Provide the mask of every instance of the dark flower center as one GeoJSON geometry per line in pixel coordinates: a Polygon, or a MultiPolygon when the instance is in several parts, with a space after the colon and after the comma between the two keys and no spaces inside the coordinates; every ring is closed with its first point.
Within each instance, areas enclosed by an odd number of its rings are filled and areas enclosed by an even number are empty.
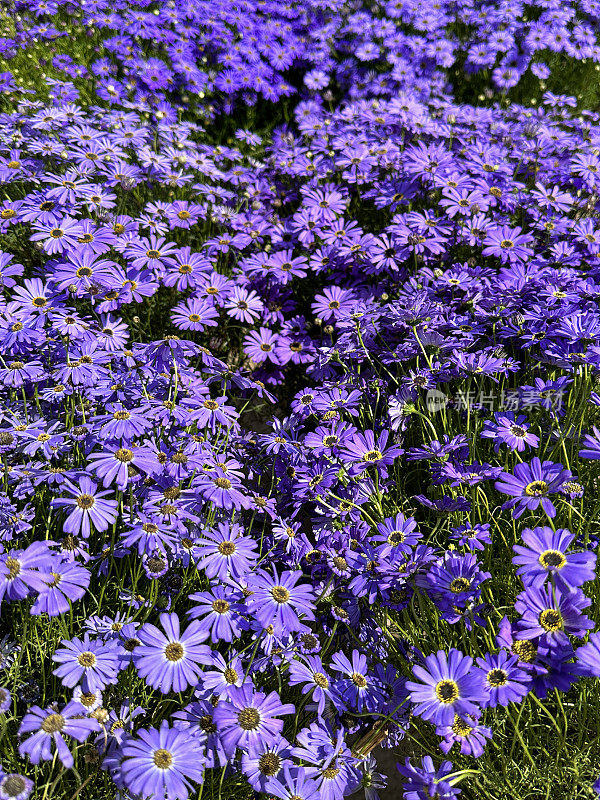
{"type": "Polygon", "coordinates": [[[539,615],[539,621],[544,630],[548,632],[555,632],[561,629],[563,621],[560,612],[554,609],[546,609],[539,615]]]}
{"type": "Polygon", "coordinates": [[[495,668],[488,672],[487,676],[487,680],[491,687],[498,687],[506,685],[508,681],[508,674],[504,669],[495,668]]]}
{"type": "Polygon", "coordinates": [[[77,498],[76,503],[79,508],[83,510],[89,509],[94,506],[95,500],[93,496],[89,494],[82,494],[77,498]]]}
{"type": "Polygon", "coordinates": [[[218,550],[222,555],[229,556],[233,554],[236,550],[236,546],[233,542],[229,541],[222,541],[218,546],[218,550]]]}
{"type": "Polygon", "coordinates": [[[216,599],[212,604],[212,610],[219,614],[224,614],[229,610],[230,606],[229,602],[223,599],[216,599]]]}
{"type": "Polygon", "coordinates": [[[452,731],[456,736],[460,737],[465,738],[469,736],[473,730],[473,727],[456,715],[452,727],[452,731]]]}
{"type": "Polygon", "coordinates": [[[153,763],[157,768],[165,770],[170,768],[173,762],[173,757],[171,753],[167,750],[162,748],[156,750],[153,755],[153,763]]]}
{"type": "Polygon", "coordinates": [[[269,776],[273,776],[277,774],[281,767],[281,759],[276,753],[264,753],[259,759],[258,766],[262,774],[269,776]]]}
{"type": "Polygon", "coordinates": [[[215,733],[217,730],[217,726],[213,721],[212,716],[206,715],[199,719],[199,726],[207,733],[215,733]]]}
{"type": "Polygon", "coordinates": [[[552,568],[561,569],[566,563],[566,557],[561,551],[555,550],[546,550],[540,554],[539,559],[540,564],[547,569],[552,568]]]}
{"type": "Polygon", "coordinates": [[[219,488],[224,489],[230,489],[232,484],[230,480],[226,478],[223,477],[219,477],[214,480],[215,485],[219,488]]]}
{"type": "Polygon", "coordinates": [[[81,652],[77,659],[78,663],[85,668],[90,668],[96,665],[96,657],[93,653],[89,651],[81,652]]]}
{"type": "Polygon", "coordinates": [[[464,577],[460,577],[453,580],[450,585],[450,590],[454,593],[460,593],[468,590],[470,586],[470,581],[464,577]]]}
{"type": "Polygon", "coordinates": [[[178,642],[170,642],[165,648],[164,652],[167,659],[172,662],[176,662],[181,660],[184,655],[184,649],[182,645],[178,642]]]}
{"type": "Polygon", "coordinates": [[[459,689],[457,683],[453,680],[445,679],[438,682],[435,687],[435,692],[436,696],[441,703],[450,704],[456,701],[459,697],[459,689]]]}
{"type": "Polygon", "coordinates": [[[46,716],[41,725],[41,730],[49,734],[58,733],[64,728],[66,721],[64,717],[57,713],[46,716]]]}
{"type": "Polygon", "coordinates": [[[223,676],[227,683],[232,685],[237,683],[239,677],[237,671],[232,668],[228,668],[224,671],[223,676]]]}
{"type": "Polygon", "coordinates": [[[121,448],[116,451],[114,455],[115,459],[123,463],[127,463],[133,461],[133,453],[130,449],[121,448]]]}
{"type": "Polygon", "coordinates": [[[276,586],[271,589],[271,594],[275,601],[280,604],[288,602],[291,596],[289,591],[285,587],[281,586],[276,586]]]}
{"type": "Polygon", "coordinates": [[[528,484],[525,489],[525,494],[529,496],[534,497],[542,496],[546,494],[548,490],[548,484],[544,481],[540,480],[536,480],[528,484]]]}
{"type": "Polygon", "coordinates": [[[247,707],[238,713],[238,723],[243,731],[254,731],[259,727],[261,719],[260,713],[254,707],[247,707]]]}
{"type": "Polygon", "coordinates": [[[26,790],[26,781],[21,775],[14,774],[15,775],[10,775],[5,778],[2,785],[3,793],[9,797],[17,797],[26,790]]]}
{"type": "Polygon", "coordinates": [[[531,641],[527,640],[514,640],[511,650],[515,654],[516,654],[521,661],[528,663],[532,662],[537,657],[537,649],[531,641]]]}
{"type": "Polygon", "coordinates": [[[329,681],[327,677],[322,673],[318,672],[313,674],[313,679],[315,684],[319,687],[325,689],[329,687],[329,681]]]}

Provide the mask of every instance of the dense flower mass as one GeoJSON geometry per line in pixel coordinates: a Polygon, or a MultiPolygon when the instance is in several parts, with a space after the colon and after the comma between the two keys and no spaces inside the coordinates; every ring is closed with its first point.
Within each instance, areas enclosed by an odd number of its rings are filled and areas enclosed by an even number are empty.
{"type": "Polygon", "coordinates": [[[0,595],[2,622],[0,645],[0,799],[118,797],[129,800],[261,798],[342,800],[345,796],[424,798],[588,797],[597,793],[600,658],[597,568],[600,468],[600,116],[594,88],[600,68],[599,10],[593,2],[362,2],[358,0],[213,0],[17,1],[0,10],[0,595]],[[385,749],[397,755],[396,775],[386,768],[385,749]],[[564,70],[580,81],[569,95],[564,70]]]}

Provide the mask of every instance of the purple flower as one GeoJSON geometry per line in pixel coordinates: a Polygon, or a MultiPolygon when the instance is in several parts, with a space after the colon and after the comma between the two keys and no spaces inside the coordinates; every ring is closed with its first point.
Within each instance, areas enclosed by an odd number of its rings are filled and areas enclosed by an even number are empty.
{"type": "Polygon", "coordinates": [[[302,576],[302,571],[283,571],[280,577],[273,567],[273,576],[262,570],[252,576],[249,584],[253,592],[248,601],[250,610],[264,628],[273,625],[276,636],[297,631],[302,631],[307,628],[300,620],[300,614],[307,620],[314,620],[314,593],[312,588],[305,584],[297,585],[302,576]]]}
{"type": "Polygon", "coordinates": [[[376,466],[381,475],[387,476],[387,465],[391,465],[404,451],[400,446],[392,445],[386,449],[387,442],[389,437],[389,431],[385,430],[381,432],[376,440],[373,430],[366,430],[364,434],[359,432],[354,435],[351,441],[347,443],[341,453],[343,459],[352,463],[351,474],[359,473],[372,465],[376,466]]]}
{"type": "Polygon", "coordinates": [[[39,614],[46,613],[50,616],[57,616],[70,610],[70,603],[83,597],[89,585],[91,577],[89,571],[81,565],[67,561],[60,563],[53,563],[48,582],[39,594],[31,609],[31,614],[39,614]]]}
{"type": "Polygon", "coordinates": [[[566,552],[576,537],[566,529],[559,529],[555,531],[547,527],[538,527],[533,529],[525,528],[520,536],[526,546],[514,545],[513,549],[516,554],[511,561],[518,566],[517,573],[526,585],[542,586],[549,577],[563,591],[568,591],[594,579],[595,573],[596,555],[591,552],[566,552]]]}
{"type": "Polygon", "coordinates": [[[409,779],[403,786],[404,800],[429,800],[434,797],[438,800],[453,800],[460,794],[461,790],[443,779],[453,771],[452,762],[444,761],[436,771],[431,756],[424,756],[421,767],[416,767],[411,764],[411,759],[407,757],[404,765],[397,764],[397,768],[403,777],[409,779]]]}
{"type": "Polygon", "coordinates": [[[122,747],[123,758],[121,772],[124,783],[130,792],[141,797],[156,800],[187,800],[192,787],[190,781],[201,782],[204,774],[204,761],[194,739],[185,728],[170,728],[167,721],[163,721],[160,729],[152,728],[138,730],[135,738],[127,738],[122,747]]]}
{"type": "Polygon", "coordinates": [[[514,498],[503,504],[502,509],[513,508],[513,518],[519,518],[525,510],[535,511],[540,505],[549,518],[553,518],[556,514],[556,510],[548,495],[559,490],[563,484],[571,478],[572,474],[560,464],[549,461],[540,462],[540,458],[534,457],[530,463],[519,463],[515,466],[514,475],[503,473],[495,484],[497,490],[514,498]]]}
{"type": "Polygon", "coordinates": [[[436,725],[452,725],[456,714],[462,718],[479,714],[479,703],[485,702],[486,696],[482,676],[472,670],[473,659],[452,648],[448,654],[441,650],[426,657],[423,666],[416,665],[413,669],[413,673],[421,682],[408,681],[405,686],[411,694],[411,700],[415,704],[414,713],[436,725]]]}
{"type": "Polygon", "coordinates": [[[135,648],[133,656],[134,663],[140,677],[144,678],[147,684],[166,694],[172,689],[177,692],[185,690],[188,686],[196,684],[201,671],[198,664],[211,664],[210,649],[202,644],[208,635],[199,622],[192,622],[185,631],[181,634],[178,615],[163,613],[159,619],[165,633],[150,623],[144,624],[136,633],[141,644],[135,648]]]}
{"type": "Polygon", "coordinates": [[[227,589],[223,586],[217,585],[209,591],[189,595],[189,600],[195,604],[188,612],[189,618],[201,620],[200,629],[210,633],[212,642],[224,641],[230,642],[239,636],[243,630],[247,630],[247,623],[243,616],[247,611],[245,604],[241,603],[239,594],[227,589]]]}
{"type": "Polygon", "coordinates": [[[492,738],[492,730],[488,727],[481,725],[478,717],[470,717],[462,718],[456,715],[452,726],[439,726],[435,729],[437,735],[444,737],[439,746],[443,753],[447,754],[455,743],[459,744],[461,754],[473,756],[477,758],[482,755],[487,740],[492,738]]]}
{"type": "Polygon", "coordinates": [[[33,733],[19,745],[19,752],[21,756],[28,755],[33,765],[53,758],[51,746],[54,744],[58,758],[67,769],[74,766],[74,758],[63,736],[68,736],[82,743],[91,733],[99,730],[99,723],[93,718],[86,718],[81,715],[81,704],[71,701],[60,712],[53,708],[42,709],[38,706],[32,706],[22,720],[19,730],[19,735],[33,733]]]}
{"type": "Polygon", "coordinates": [[[315,781],[306,777],[306,770],[302,767],[291,767],[286,764],[283,768],[283,774],[278,777],[273,777],[266,783],[266,791],[271,795],[282,800],[321,800],[322,796],[315,781]]]}
{"type": "Polygon", "coordinates": [[[103,479],[103,486],[108,487],[111,483],[115,482],[118,489],[125,490],[130,480],[129,469],[133,467],[147,473],[151,473],[157,468],[157,463],[153,454],[148,448],[138,447],[130,445],[126,447],[114,447],[108,452],[94,453],[89,456],[90,468],[98,477],[103,479]]]}
{"type": "Polygon", "coordinates": [[[83,692],[92,693],[103,689],[109,684],[117,683],[119,668],[119,659],[113,644],[91,639],[86,632],[83,639],[62,640],[64,647],[57,650],[51,658],[61,665],[52,672],[59,677],[65,686],[72,687],[81,681],[83,692]]]}
{"type": "Polygon", "coordinates": [[[494,422],[486,420],[484,429],[480,435],[484,438],[490,438],[494,440],[494,450],[498,452],[502,443],[506,444],[512,451],[523,452],[527,446],[536,447],[539,443],[539,438],[533,434],[529,432],[529,425],[526,424],[527,417],[523,415],[516,417],[511,413],[495,413],[494,418],[494,422]]]}
{"type": "Polygon", "coordinates": [[[311,693],[313,700],[317,701],[317,708],[319,715],[322,715],[327,701],[331,701],[340,710],[341,702],[339,694],[332,684],[327,672],[318,656],[306,655],[304,663],[296,658],[290,662],[288,682],[291,686],[300,685],[303,694],[311,693]]]}
{"type": "Polygon", "coordinates": [[[117,518],[117,502],[103,499],[112,492],[108,491],[97,492],[97,486],[89,477],[85,476],[79,479],[79,488],[66,478],[61,487],[72,494],[72,498],[56,498],[51,501],[52,506],[72,507],[72,511],[64,522],[63,527],[65,532],[89,538],[91,531],[91,522],[96,530],[100,532],[105,531],[117,518]]]}
{"type": "Polygon", "coordinates": [[[196,567],[204,571],[208,578],[218,578],[222,580],[228,576],[239,577],[248,573],[251,569],[257,558],[256,552],[257,544],[251,537],[244,536],[242,526],[235,524],[224,523],[219,523],[215,529],[203,531],[203,537],[196,540],[195,544],[199,557],[196,567]]]}
{"type": "Polygon", "coordinates": [[[261,327],[259,332],[252,331],[246,337],[244,341],[245,352],[254,362],[258,364],[268,360],[276,364],[279,363],[275,351],[275,347],[278,337],[267,328],[261,327]]]}
{"type": "Polygon", "coordinates": [[[2,774],[0,778],[0,800],[27,800],[29,797],[34,787],[33,781],[28,778],[17,773],[2,774]]]}
{"type": "Polygon", "coordinates": [[[593,627],[593,623],[581,612],[592,603],[579,589],[571,591],[557,591],[551,586],[538,587],[529,585],[525,591],[519,594],[515,603],[515,609],[521,616],[517,623],[517,630],[522,637],[528,639],[539,637],[551,648],[569,643],[567,633],[582,639],[587,631],[593,627]]]}
{"type": "Polygon", "coordinates": [[[600,460],[600,430],[594,426],[593,429],[593,435],[585,435],[583,441],[583,445],[579,452],[579,457],[592,460],[600,460]]]}
{"type": "Polygon", "coordinates": [[[482,703],[482,707],[506,706],[511,702],[519,703],[527,694],[529,690],[530,678],[528,673],[519,667],[519,658],[515,655],[510,655],[505,649],[496,654],[488,654],[483,658],[477,658],[476,662],[481,671],[487,695],[486,700],[482,703]]]}
{"type": "Polygon", "coordinates": [[[240,688],[232,689],[229,700],[218,704],[214,713],[214,720],[217,725],[225,751],[230,758],[238,747],[253,755],[263,742],[273,742],[283,729],[283,722],[276,717],[294,713],[295,709],[292,704],[282,704],[277,693],[273,691],[268,695],[255,691],[251,685],[247,684],[240,688]]]}
{"type": "Polygon", "coordinates": [[[259,745],[253,754],[243,753],[241,761],[241,770],[254,790],[258,792],[265,792],[270,780],[279,776],[285,766],[291,766],[292,762],[290,758],[291,750],[289,742],[284,737],[280,737],[271,742],[266,741],[259,745]]]}

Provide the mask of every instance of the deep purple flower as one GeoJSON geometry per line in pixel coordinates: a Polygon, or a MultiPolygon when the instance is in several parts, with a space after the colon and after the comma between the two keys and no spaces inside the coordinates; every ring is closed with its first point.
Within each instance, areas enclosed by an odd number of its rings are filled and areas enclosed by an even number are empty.
{"type": "Polygon", "coordinates": [[[17,773],[10,773],[6,774],[2,773],[0,780],[0,800],[27,800],[33,790],[34,786],[33,781],[26,777],[17,773]]]}
{"type": "Polygon", "coordinates": [[[69,498],[55,498],[51,501],[52,506],[73,508],[63,525],[64,531],[75,535],[80,535],[87,539],[90,535],[92,522],[96,531],[103,532],[117,519],[117,503],[113,500],[103,499],[112,493],[108,491],[97,491],[97,485],[91,481],[89,477],[85,476],[79,479],[79,488],[66,478],[61,487],[73,496],[69,498]]]}
{"type": "Polygon", "coordinates": [[[576,537],[566,529],[559,529],[555,531],[548,527],[538,527],[533,529],[524,529],[520,536],[526,546],[514,545],[513,549],[516,554],[512,561],[520,567],[516,570],[526,585],[542,586],[548,578],[552,579],[561,590],[566,591],[581,586],[588,581],[594,580],[596,557],[593,552],[566,552],[576,537]]]}
{"type": "Polygon", "coordinates": [[[302,577],[302,571],[283,571],[280,576],[274,568],[273,575],[261,570],[250,579],[250,588],[254,591],[248,600],[250,610],[264,628],[273,624],[276,635],[304,630],[306,626],[300,621],[300,615],[306,620],[314,620],[314,593],[312,588],[305,584],[297,585],[302,577]]]}
{"type": "Polygon", "coordinates": [[[562,485],[572,477],[572,473],[560,464],[549,461],[540,462],[540,458],[534,457],[530,463],[516,463],[513,476],[509,473],[503,473],[495,485],[497,490],[514,497],[502,505],[502,509],[513,508],[513,518],[519,518],[526,510],[535,511],[540,505],[549,518],[553,518],[556,514],[556,510],[548,495],[559,490],[562,485]]]}
{"type": "Polygon", "coordinates": [[[486,701],[482,702],[482,707],[506,706],[511,702],[519,703],[528,694],[530,679],[528,673],[519,667],[519,661],[517,656],[508,654],[506,650],[502,650],[495,654],[488,654],[483,658],[477,658],[476,662],[481,671],[487,695],[486,701]]]}
{"type": "Polygon", "coordinates": [[[447,654],[441,650],[426,657],[423,666],[416,665],[413,669],[413,674],[422,682],[408,681],[405,686],[411,694],[411,699],[415,706],[414,713],[426,720],[430,720],[436,725],[452,725],[456,713],[462,718],[471,715],[479,715],[479,703],[485,702],[486,696],[483,681],[480,675],[472,670],[473,659],[464,655],[452,647],[447,654]]]}
{"type": "Polygon", "coordinates": [[[294,713],[295,709],[292,704],[282,704],[278,695],[274,691],[267,695],[256,691],[249,683],[238,689],[232,690],[228,701],[220,701],[214,713],[214,720],[218,728],[225,751],[230,758],[238,747],[251,754],[255,753],[261,742],[274,741],[283,729],[283,721],[276,717],[294,713]]]}
{"type": "Polygon", "coordinates": [[[568,634],[581,638],[593,627],[593,623],[581,612],[592,603],[579,589],[571,591],[557,591],[550,584],[543,587],[529,586],[519,594],[515,603],[515,609],[521,616],[517,623],[518,632],[523,638],[530,639],[539,637],[551,647],[568,643],[568,634]]]}
{"type": "Polygon", "coordinates": [[[89,585],[91,577],[90,572],[84,567],[73,562],[65,561],[53,564],[48,581],[39,594],[31,609],[32,614],[46,613],[50,616],[57,616],[67,612],[70,608],[70,603],[83,597],[89,585]]]}
{"type": "Polygon", "coordinates": [[[452,772],[452,762],[444,761],[436,771],[431,756],[424,756],[421,767],[416,767],[411,764],[411,759],[407,757],[404,765],[397,764],[397,768],[403,777],[409,780],[402,785],[405,800],[428,800],[432,798],[439,800],[453,800],[462,792],[459,788],[450,784],[444,778],[452,772]]]}

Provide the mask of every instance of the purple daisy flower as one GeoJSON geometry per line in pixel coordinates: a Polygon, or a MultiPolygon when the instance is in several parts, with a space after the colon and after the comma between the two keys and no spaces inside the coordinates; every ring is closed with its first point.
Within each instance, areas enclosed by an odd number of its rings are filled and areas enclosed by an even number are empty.
{"type": "Polygon", "coordinates": [[[290,767],[286,765],[283,768],[283,774],[277,777],[273,777],[267,782],[266,789],[269,794],[281,800],[321,800],[321,794],[317,783],[313,780],[306,777],[306,771],[304,767],[290,767]]]}
{"type": "Polygon", "coordinates": [[[492,730],[488,727],[479,724],[479,718],[470,716],[464,719],[456,715],[453,724],[449,726],[439,726],[435,729],[437,735],[444,737],[439,746],[444,754],[448,753],[454,744],[459,744],[461,754],[473,756],[477,758],[482,755],[488,739],[492,739],[492,730]]]}
{"type": "Polygon", "coordinates": [[[519,660],[517,655],[510,655],[506,650],[502,650],[496,654],[487,654],[482,658],[477,658],[476,662],[481,671],[487,695],[486,701],[482,702],[482,707],[506,706],[511,702],[519,703],[527,694],[529,690],[530,678],[529,674],[519,667],[519,660]]]}
{"type": "Polygon", "coordinates": [[[416,767],[411,764],[411,760],[407,757],[404,765],[397,764],[397,768],[403,777],[408,779],[408,782],[403,784],[404,800],[429,800],[429,798],[436,798],[436,800],[453,800],[462,792],[459,788],[450,784],[444,778],[452,773],[453,767],[451,761],[444,761],[436,771],[431,756],[425,756],[422,760],[421,767],[416,767]]]}
{"type": "Polygon", "coordinates": [[[551,647],[569,644],[567,633],[582,639],[593,624],[581,611],[592,603],[579,589],[563,592],[556,591],[552,586],[537,587],[529,586],[519,594],[515,603],[515,609],[521,616],[517,623],[517,629],[521,637],[529,640],[541,636],[541,641],[551,647]]]}
{"type": "Polygon", "coordinates": [[[129,791],[135,795],[154,800],[187,800],[192,788],[190,781],[201,782],[204,774],[204,762],[195,740],[185,728],[170,728],[167,721],[163,721],[159,729],[153,728],[137,730],[136,738],[127,738],[122,747],[123,760],[121,767],[122,778],[129,791]]]}
{"type": "Polygon", "coordinates": [[[201,629],[210,633],[212,642],[224,641],[230,642],[249,626],[243,616],[247,611],[245,604],[239,602],[240,598],[238,593],[217,584],[209,591],[196,593],[189,596],[189,600],[195,604],[188,612],[188,617],[201,620],[201,629]]]}
{"type": "Polygon", "coordinates": [[[26,777],[17,773],[3,774],[0,778],[0,800],[27,800],[33,790],[34,786],[33,781],[26,777]]]}
{"type": "Polygon", "coordinates": [[[600,460],[600,430],[594,426],[593,429],[593,435],[585,435],[583,441],[583,445],[579,452],[581,458],[593,460],[600,460]]]}
{"type": "Polygon", "coordinates": [[[81,716],[81,704],[71,701],[60,712],[53,708],[42,709],[38,706],[32,706],[22,720],[19,730],[19,735],[33,733],[19,745],[19,752],[22,757],[28,755],[33,765],[53,758],[51,746],[54,744],[58,758],[65,767],[69,769],[74,766],[74,758],[63,736],[68,736],[79,742],[85,741],[91,733],[99,730],[99,725],[96,719],[81,716]]]}
{"type": "Polygon", "coordinates": [[[272,624],[276,635],[298,631],[303,631],[306,627],[300,620],[300,614],[307,620],[314,620],[314,590],[306,584],[297,585],[303,575],[301,570],[282,572],[280,577],[273,567],[273,576],[262,570],[252,576],[249,585],[253,592],[249,599],[249,608],[261,625],[265,628],[272,624]]]}
{"type": "Polygon", "coordinates": [[[533,529],[525,528],[520,536],[526,546],[514,545],[513,549],[516,555],[511,561],[518,566],[517,573],[521,577],[525,585],[542,586],[548,578],[552,579],[561,590],[568,591],[581,586],[586,582],[595,579],[596,554],[588,551],[567,553],[567,550],[576,537],[566,529],[559,529],[555,531],[548,527],[538,527],[533,529]]]}
{"type": "Polygon", "coordinates": [[[536,448],[540,439],[529,431],[529,426],[526,422],[527,417],[523,415],[516,416],[512,413],[494,413],[495,421],[486,420],[481,434],[482,438],[492,438],[494,446],[494,450],[498,452],[501,444],[506,444],[512,451],[523,452],[527,446],[536,448]]]}
{"type": "Polygon", "coordinates": [[[57,650],[51,658],[61,665],[52,673],[60,678],[63,684],[68,687],[73,687],[81,681],[83,691],[91,693],[103,689],[109,684],[117,683],[119,668],[119,659],[113,642],[104,642],[92,639],[86,633],[83,639],[62,640],[64,647],[57,650]]]}
{"type": "Polygon", "coordinates": [[[199,622],[192,622],[184,632],[180,633],[180,624],[177,614],[162,613],[160,617],[160,623],[164,629],[165,634],[155,626],[149,623],[143,625],[136,634],[141,643],[134,649],[133,660],[138,673],[149,685],[165,694],[172,690],[180,692],[197,683],[201,671],[198,664],[212,664],[210,649],[202,644],[208,635],[199,622]]]}
{"type": "Polygon", "coordinates": [[[294,713],[295,709],[292,704],[282,704],[277,693],[273,691],[268,695],[255,691],[251,685],[247,684],[240,688],[232,689],[229,701],[220,702],[216,708],[213,717],[219,731],[224,749],[230,758],[238,747],[250,754],[254,754],[263,742],[272,742],[281,734],[284,722],[276,717],[294,713]]]}
{"type": "Polygon", "coordinates": [[[464,655],[456,649],[450,649],[448,654],[441,650],[426,657],[423,666],[416,665],[413,669],[413,673],[421,682],[408,681],[405,686],[411,694],[411,700],[415,704],[414,713],[436,725],[452,726],[456,714],[463,719],[466,715],[479,715],[479,704],[486,701],[486,694],[481,675],[472,670],[473,659],[464,655]]]}
{"type": "Polygon", "coordinates": [[[39,614],[46,613],[50,616],[58,616],[70,610],[70,603],[83,597],[89,585],[91,577],[90,572],[84,567],[76,563],[65,561],[61,563],[54,563],[47,583],[39,594],[31,609],[31,614],[39,614]]]}
{"type": "Polygon", "coordinates": [[[108,452],[94,453],[89,456],[89,467],[99,478],[103,479],[103,486],[108,487],[111,483],[115,482],[118,489],[125,490],[130,480],[129,468],[133,467],[146,473],[153,473],[158,466],[155,456],[149,448],[137,447],[133,445],[119,447],[115,447],[108,452]]]}
{"type": "Polygon", "coordinates": [[[515,466],[514,475],[507,473],[502,473],[495,486],[498,491],[514,497],[503,504],[502,509],[513,508],[513,518],[519,518],[526,510],[535,511],[540,505],[549,518],[553,518],[556,514],[556,510],[548,495],[559,490],[564,483],[572,478],[572,473],[560,464],[549,461],[542,462],[535,456],[530,463],[519,463],[515,466]]]}
{"type": "Polygon", "coordinates": [[[240,525],[221,522],[214,529],[203,531],[203,537],[195,540],[195,546],[200,556],[196,566],[199,570],[203,570],[208,578],[218,578],[222,580],[229,576],[240,577],[250,572],[258,557],[256,553],[257,544],[253,538],[243,535],[243,529],[240,525]]]}
{"type": "Polygon", "coordinates": [[[63,524],[63,530],[68,533],[89,538],[91,531],[91,522],[95,529],[100,532],[105,531],[117,518],[117,501],[102,499],[111,494],[110,490],[97,492],[97,486],[89,477],[85,476],[79,479],[79,488],[66,478],[61,487],[71,494],[71,498],[56,498],[51,501],[52,506],[73,508],[71,512],[63,524]]]}

